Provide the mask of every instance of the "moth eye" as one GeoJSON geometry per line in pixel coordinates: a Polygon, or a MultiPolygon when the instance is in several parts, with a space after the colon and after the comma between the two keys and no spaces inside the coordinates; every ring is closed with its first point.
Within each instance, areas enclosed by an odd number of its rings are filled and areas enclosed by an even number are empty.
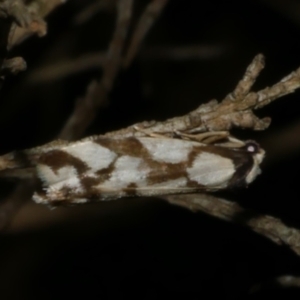
{"type": "Polygon", "coordinates": [[[259,152],[259,148],[258,144],[257,144],[254,142],[248,142],[245,146],[246,150],[249,152],[253,153],[257,153],[259,152]]]}

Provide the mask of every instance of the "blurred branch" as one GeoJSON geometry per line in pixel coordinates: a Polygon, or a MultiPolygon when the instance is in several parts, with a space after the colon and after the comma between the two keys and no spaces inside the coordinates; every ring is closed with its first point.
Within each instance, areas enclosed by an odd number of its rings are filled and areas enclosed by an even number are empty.
{"type": "Polygon", "coordinates": [[[162,198],[173,204],[181,206],[193,211],[200,211],[223,220],[233,222],[248,227],[254,231],[273,241],[275,243],[279,245],[285,245],[289,247],[298,255],[300,255],[300,230],[286,226],[278,219],[271,216],[263,215],[251,210],[243,208],[235,202],[231,202],[224,199],[205,194],[194,194],[190,195],[182,195],[166,196],[162,198]]]}
{"type": "Polygon", "coordinates": [[[206,61],[210,59],[214,59],[218,58],[226,53],[229,48],[224,45],[208,45],[203,44],[199,45],[175,46],[164,46],[148,47],[140,52],[140,56],[142,60],[154,60],[175,61],[182,62],[190,60],[201,60],[206,61]]]}
{"type": "Polygon", "coordinates": [[[20,27],[24,27],[29,26],[32,21],[33,23],[33,17],[28,8],[24,3],[22,0],[2,0],[0,4],[0,17],[3,18],[13,18],[13,19],[20,27]]]}
{"type": "Polygon", "coordinates": [[[75,59],[71,60],[63,60],[63,61],[39,67],[37,70],[33,70],[29,76],[28,81],[29,84],[35,84],[43,82],[55,81],[60,80],[68,76],[78,73],[97,68],[98,69],[103,66],[106,60],[105,54],[100,52],[92,53],[87,54],[75,59]]]}
{"type": "Polygon", "coordinates": [[[88,5],[80,12],[75,16],[74,20],[74,24],[78,26],[79,25],[81,25],[86,22],[92,18],[101,11],[106,10],[111,10],[116,6],[117,0],[97,0],[88,5]]]}
{"type": "Polygon", "coordinates": [[[25,71],[27,67],[25,60],[21,57],[15,57],[13,58],[4,60],[3,64],[1,68],[0,74],[5,76],[9,74],[11,74],[15,75],[22,71],[25,71]]]}
{"type": "Polygon", "coordinates": [[[26,69],[26,63],[23,58],[19,57],[12,58],[7,60],[6,58],[8,51],[9,36],[15,21],[17,23],[21,26],[28,26],[33,20],[32,16],[27,8],[21,0],[2,0],[0,3],[0,81],[2,86],[5,76],[9,74],[16,74],[26,69]]]}
{"type": "Polygon", "coordinates": [[[291,0],[260,0],[261,2],[274,9],[282,15],[284,16],[295,24],[299,26],[300,26],[300,22],[299,18],[300,12],[300,5],[299,1],[291,0]]]}
{"type": "MultiPolygon", "coordinates": [[[[105,62],[105,53],[101,52],[91,52],[93,53],[88,53],[76,58],[68,60],[67,58],[59,62],[48,64],[44,66],[40,66],[37,70],[32,70],[27,79],[29,84],[35,84],[52,81],[57,81],[81,72],[84,72],[88,70],[102,68],[105,62]]],[[[182,62],[188,60],[208,60],[217,58],[226,52],[226,48],[221,46],[199,45],[193,45],[195,46],[177,47],[151,47],[141,51],[139,55],[141,60],[158,60],[182,62]]]]}
{"type": "Polygon", "coordinates": [[[105,105],[107,100],[107,94],[111,91],[113,84],[121,65],[121,57],[128,31],[131,18],[133,0],[119,0],[115,32],[114,33],[107,52],[104,64],[102,78],[99,84],[92,83],[89,87],[86,97],[78,100],[75,108],[72,114],[66,123],[60,134],[60,138],[69,140],[80,137],[86,129],[92,122],[96,116],[98,108],[105,105]]]}
{"type": "MultiPolygon", "coordinates": [[[[96,116],[97,110],[107,102],[107,97],[113,86],[114,81],[122,65],[122,55],[124,50],[126,37],[128,33],[132,12],[132,8],[133,0],[119,0],[117,7],[118,7],[117,19],[116,24],[116,28],[104,61],[102,78],[98,85],[94,82],[89,86],[87,94],[83,99],[79,99],[73,112],[60,134],[60,138],[69,140],[71,137],[74,138],[79,137],[92,122],[96,116]]],[[[125,66],[128,66],[137,52],[139,44],[145,36],[160,13],[169,0],[155,0],[147,6],[145,12],[142,16],[132,39],[131,46],[129,46],[128,54],[125,58],[125,66]]]]}
{"type": "MultiPolygon", "coordinates": [[[[0,17],[0,69],[4,68],[6,67],[2,65],[4,64],[7,54],[7,47],[9,34],[12,24],[12,19],[10,18],[6,18],[0,17]]],[[[1,75],[0,83],[1,81],[0,88],[3,81],[3,77],[1,75]]]]}
{"type": "Polygon", "coordinates": [[[126,69],[131,63],[133,59],[136,55],[138,51],[143,40],[148,32],[160,15],[162,11],[168,2],[170,0],[153,0],[146,8],[139,21],[131,39],[123,64],[126,69]]]}
{"type": "Polygon", "coordinates": [[[290,275],[284,275],[277,277],[275,280],[276,283],[282,287],[286,288],[297,287],[299,288],[300,286],[300,277],[298,277],[290,275]]]}
{"type": "MultiPolygon", "coordinates": [[[[47,32],[46,24],[43,20],[44,16],[45,17],[58,6],[66,2],[66,0],[34,0],[27,5],[26,8],[29,13],[31,19],[26,18],[26,22],[19,22],[20,26],[21,24],[25,27],[15,26],[11,31],[9,40],[8,49],[10,49],[16,45],[19,44],[26,39],[34,34],[38,34],[38,36],[44,36],[47,32]]],[[[19,15],[23,16],[23,12],[19,15]]]]}
{"type": "Polygon", "coordinates": [[[291,275],[283,275],[278,277],[263,281],[256,284],[250,289],[250,294],[253,294],[261,291],[264,290],[276,289],[281,288],[299,288],[300,286],[300,277],[295,276],[291,275]]]}

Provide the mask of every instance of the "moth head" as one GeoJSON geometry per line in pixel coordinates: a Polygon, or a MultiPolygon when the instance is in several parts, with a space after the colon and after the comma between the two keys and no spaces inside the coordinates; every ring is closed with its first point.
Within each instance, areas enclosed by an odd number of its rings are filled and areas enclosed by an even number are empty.
{"type": "Polygon", "coordinates": [[[251,168],[246,177],[245,180],[247,184],[251,183],[256,177],[258,175],[261,173],[260,165],[263,160],[264,156],[265,156],[265,152],[256,142],[252,141],[247,141],[245,144],[245,150],[251,154],[252,154],[253,162],[252,168],[251,168]]]}

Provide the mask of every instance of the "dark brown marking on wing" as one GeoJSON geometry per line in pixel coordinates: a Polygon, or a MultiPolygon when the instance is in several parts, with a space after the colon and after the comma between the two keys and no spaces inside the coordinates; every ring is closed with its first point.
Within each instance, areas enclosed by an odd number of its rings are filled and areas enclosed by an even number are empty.
{"type": "Polygon", "coordinates": [[[125,192],[127,197],[131,197],[132,195],[132,197],[137,196],[137,185],[134,183],[130,183],[127,187],[122,189],[123,192],[125,192]]]}
{"type": "Polygon", "coordinates": [[[148,176],[148,184],[150,185],[168,181],[171,180],[177,179],[183,177],[187,177],[186,166],[184,163],[178,163],[174,164],[168,163],[158,163],[155,161],[148,160],[147,162],[151,169],[151,170],[148,176]]]}
{"type": "MultiPolygon", "coordinates": [[[[239,148],[227,148],[219,146],[210,145],[203,147],[194,146],[188,157],[187,167],[191,167],[193,165],[194,161],[201,152],[206,152],[214,154],[231,160],[235,168],[235,172],[232,178],[228,181],[227,187],[241,186],[245,185],[245,179],[248,174],[252,168],[254,163],[253,158],[253,153],[247,151],[247,144],[243,147],[239,148]]],[[[188,180],[187,186],[192,187],[197,187],[197,186],[201,187],[197,182],[190,180],[188,180]]],[[[201,188],[205,189],[205,185],[201,188]]]]}
{"type": "Polygon", "coordinates": [[[190,153],[189,153],[186,165],[186,168],[189,168],[193,166],[195,160],[199,155],[201,153],[206,150],[202,149],[205,147],[196,146],[195,145],[190,153]]]}
{"type": "Polygon", "coordinates": [[[237,159],[236,157],[234,160],[235,170],[236,170],[233,176],[229,182],[228,186],[232,187],[237,186],[235,187],[245,186],[246,182],[246,176],[248,175],[252,168],[254,164],[253,156],[249,153],[246,152],[237,159]]]}
{"type": "Polygon", "coordinates": [[[87,191],[91,191],[95,185],[97,185],[99,181],[99,179],[94,177],[86,176],[81,176],[80,179],[81,184],[84,190],[87,191]]]}
{"type": "Polygon", "coordinates": [[[186,186],[192,189],[198,189],[202,191],[208,190],[209,189],[205,186],[197,182],[198,181],[190,180],[187,176],[187,181],[186,186]]]}
{"type": "Polygon", "coordinates": [[[47,165],[51,167],[54,172],[61,168],[65,166],[73,166],[79,173],[83,173],[88,170],[89,170],[89,168],[84,162],[77,158],[71,155],[66,152],[59,150],[51,150],[51,151],[41,154],[41,155],[38,160],[38,163],[47,165]]]}
{"type": "Polygon", "coordinates": [[[114,139],[104,138],[100,137],[102,138],[96,139],[94,141],[102,146],[107,148],[116,153],[117,155],[121,156],[126,155],[130,156],[143,158],[146,153],[146,150],[138,139],[132,137],[121,139],[114,139]]]}
{"type": "Polygon", "coordinates": [[[118,157],[106,168],[104,168],[102,169],[97,171],[96,174],[98,178],[98,183],[101,182],[103,182],[109,179],[112,173],[115,168],[115,162],[118,157]]]}

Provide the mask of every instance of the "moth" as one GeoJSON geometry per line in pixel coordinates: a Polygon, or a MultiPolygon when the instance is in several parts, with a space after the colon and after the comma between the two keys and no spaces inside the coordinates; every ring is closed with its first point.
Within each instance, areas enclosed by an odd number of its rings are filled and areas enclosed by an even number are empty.
{"type": "Polygon", "coordinates": [[[51,205],[84,203],[92,201],[111,200],[122,197],[137,196],[157,196],[170,194],[214,191],[247,185],[253,181],[260,172],[260,165],[264,157],[264,151],[256,142],[250,141],[244,142],[231,137],[206,143],[189,136],[168,137],[164,136],[146,136],[114,137],[96,136],[83,139],[75,142],[57,141],[39,147],[21,151],[12,152],[0,157],[0,171],[5,173],[10,170],[26,171],[34,176],[38,182],[33,198],[35,202],[51,205]]]}

